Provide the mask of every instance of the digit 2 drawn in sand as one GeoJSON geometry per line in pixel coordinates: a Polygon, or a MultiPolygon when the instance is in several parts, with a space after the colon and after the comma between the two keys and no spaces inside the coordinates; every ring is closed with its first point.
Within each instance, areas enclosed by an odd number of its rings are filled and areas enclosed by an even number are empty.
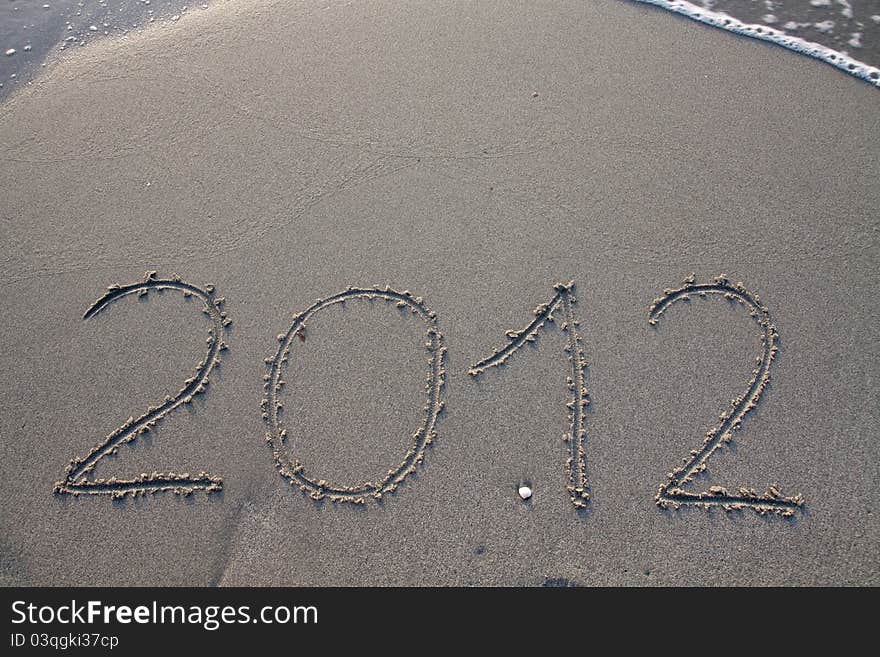
{"type": "Polygon", "coordinates": [[[294,315],[292,324],[286,333],[278,335],[279,347],[274,356],[264,359],[270,371],[264,376],[265,397],[262,401],[263,417],[268,427],[266,441],[273,450],[275,463],[281,474],[316,501],[326,498],[334,502],[364,504],[367,498],[381,499],[384,494],[392,492],[423,461],[425,448],[436,439],[435,427],[437,416],[443,407],[442,392],[444,381],[444,356],[446,349],[436,321],[436,314],[425,306],[421,297],[413,297],[409,291],[397,292],[387,287],[383,289],[349,287],[347,290],[327,298],[318,300],[304,312],[294,315]],[[288,434],[279,416],[283,406],[278,396],[283,385],[282,368],[288,358],[291,346],[297,335],[301,336],[309,319],[317,313],[331,306],[356,298],[367,299],[380,299],[403,310],[408,309],[425,322],[428,373],[425,388],[427,397],[422,424],[412,435],[413,443],[401,462],[377,482],[364,482],[349,486],[311,477],[299,461],[291,458],[284,452],[288,434]]]}
{"type": "Polygon", "coordinates": [[[649,309],[649,323],[654,327],[670,305],[679,301],[688,301],[693,293],[703,298],[712,293],[742,304],[762,330],[762,353],[756,359],[756,367],[744,393],[732,401],[730,408],[720,414],[720,424],[707,432],[701,446],[684,459],[684,465],[667,474],[668,481],[660,486],[655,501],[662,508],[694,505],[709,509],[715,505],[729,511],[748,507],[763,515],[772,512],[786,517],[792,516],[797,508],[803,505],[803,497],[798,494],[792,497],[783,496],[777,486],[770,486],[765,494],[760,495],[753,489],[740,487],[737,494],[731,494],[722,486],[711,486],[708,491],[700,493],[686,492],[682,487],[692,481],[695,475],[705,470],[707,461],[723,444],[732,441],[732,432],[740,428],[746,414],[755,407],[770,378],[769,370],[778,349],[776,345],[778,334],[770,318],[769,312],[756,295],[746,290],[742,283],[731,284],[723,275],[706,284],[697,284],[693,274],[683,281],[683,286],[677,289],[666,289],[661,297],[655,299],[649,309]]]}
{"type": "Polygon", "coordinates": [[[152,290],[178,290],[186,297],[198,297],[204,304],[203,312],[211,319],[212,326],[209,331],[207,355],[197,366],[195,375],[185,381],[184,386],[175,396],[167,396],[161,405],[148,407],[147,411],[136,420],[131,417],[120,427],[95,446],[85,457],[72,460],[66,471],[65,479],[56,483],[53,491],[57,494],[103,494],[118,498],[125,496],[170,491],[176,494],[188,495],[195,491],[202,490],[211,493],[222,489],[222,479],[203,472],[197,475],[169,473],[143,473],[131,479],[86,479],[88,475],[102,458],[117,451],[122,444],[135,441],[139,435],[151,431],[158,422],[182,405],[192,402],[193,397],[205,391],[210,373],[220,361],[219,353],[228,347],[222,339],[225,329],[231,322],[222,310],[223,298],[214,295],[214,286],[208,285],[203,289],[182,281],[175,274],[169,279],[157,279],[155,271],[146,273],[144,281],[122,286],[114,285],[84,313],[83,319],[89,319],[106,308],[113,302],[131,294],[146,295],[152,290]]]}
{"type": "Polygon", "coordinates": [[[500,350],[495,350],[493,354],[470,367],[468,374],[475,377],[490,368],[501,365],[526,343],[536,341],[539,330],[547,323],[554,321],[553,313],[560,307],[565,316],[559,326],[567,335],[568,341],[564,349],[571,364],[571,374],[567,379],[567,385],[571,393],[571,401],[567,404],[570,429],[562,438],[569,446],[569,456],[567,460],[568,480],[567,488],[572,502],[576,508],[585,508],[589,497],[585,468],[585,446],[584,409],[590,403],[584,381],[586,362],[577,328],[579,323],[574,316],[573,305],[577,302],[574,293],[574,281],[554,286],[555,294],[549,303],[540,305],[533,310],[535,317],[530,324],[520,331],[508,330],[505,335],[511,340],[500,350]]]}

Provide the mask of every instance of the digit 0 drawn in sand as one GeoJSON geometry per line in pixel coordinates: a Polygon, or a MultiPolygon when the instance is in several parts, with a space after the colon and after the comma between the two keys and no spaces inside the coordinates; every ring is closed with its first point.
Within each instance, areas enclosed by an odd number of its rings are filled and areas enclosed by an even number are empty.
{"type": "Polygon", "coordinates": [[[724,275],[718,276],[709,284],[697,284],[692,274],[683,281],[683,286],[676,289],[666,289],[661,297],[655,299],[649,308],[649,325],[654,326],[673,303],[690,300],[692,295],[703,297],[717,295],[743,305],[761,329],[762,352],[756,359],[756,366],[744,393],[732,401],[730,408],[721,413],[719,425],[709,429],[700,447],[691,451],[690,456],[683,459],[683,465],[667,473],[668,480],[660,486],[655,501],[660,508],[678,508],[682,505],[693,505],[707,509],[718,506],[729,512],[747,507],[761,514],[775,513],[788,518],[805,502],[800,493],[790,497],[784,496],[776,485],[769,486],[766,494],[758,494],[754,489],[740,487],[737,494],[731,494],[722,486],[711,486],[706,492],[694,493],[683,490],[683,486],[691,482],[696,475],[706,470],[706,463],[715,451],[732,440],[733,431],[739,430],[746,414],[756,407],[760,397],[770,378],[770,367],[778,350],[776,343],[778,334],[767,310],[758,297],[750,292],[740,283],[731,284],[724,275]]]}
{"type": "Polygon", "coordinates": [[[285,334],[278,334],[279,346],[274,356],[265,359],[269,371],[264,376],[264,389],[266,394],[261,403],[263,417],[267,424],[266,441],[272,449],[276,466],[281,474],[314,500],[328,499],[333,502],[364,504],[369,497],[380,501],[385,494],[395,491],[398,486],[423,461],[425,449],[436,439],[435,427],[437,418],[444,405],[442,394],[445,373],[444,364],[445,345],[437,325],[436,314],[425,306],[421,297],[413,297],[409,291],[398,292],[389,288],[360,288],[350,287],[345,291],[317,301],[305,311],[293,316],[293,322],[285,334]],[[284,453],[288,434],[280,418],[283,405],[278,397],[283,386],[282,369],[288,359],[291,347],[297,336],[302,336],[308,320],[317,313],[336,304],[342,304],[351,299],[381,300],[419,317],[426,324],[427,376],[425,387],[426,397],[423,422],[412,435],[413,443],[400,463],[388,471],[379,482],[367,481],[351,485],[333,483],[310,476],[302,463],[284,453]]]}
{"type": "Polygon", "coordinates": [[[589,404],[589,397],[584,383],[586,360],[577,328],[579,321],[575,319],[573,306],[577,302],[574,293],[574,281],[554,286],[555,294],[549,303],[537,306],[534,311],[535,318],[523,330],[506,330],[509,342],[501,349],[470,367],[468,374],[475,377],[490,368],[501,365],[525,344],[536,341],[540,329],[548,322],[554,322],[554,312],[560,309],[564,316],[559,326],[567,335],[568,341],[564,348],[571,365],[571,374],[567,379],[567,386],[571,394],[571,400],[567,405],[570,431],[563,435],[563,441],[569,445],[569,455],[566,462],[568,481],[566,488],[575,507],[586,508],[589,497],[585,466],[585,445],[584,410],[589,404]]]}
{"type": "Polygon", "coordinates": [[[221,309],[224,299],[215,295],[213,285],[206,285],[204,289],[184,282],[176,274],[167,279],[157,279],[155,271],[149,271],[142,282],[126,285],[111,285],[104,296],[99,299],[85,312],[83,319],[88,319],[102,311],[112,303],[129,295],[145,296],[152,290],[178,290],[186,297],[197,297],[205,304],[202,310],[213,322],[207,339],[208,351],[203,360],[197,365],[195,375],[184,382],[184,387],[174,396],[166,396],[162,404],[148,407],[147,411],[136,420],[131,417],[120,427],[95,446],[84,458],[74,458],[67,467],[65,479],[55,483],[54,493],[77,496],[81,494],[108,495],[121,500],[126,494],[133,496],[169,492],[186,496],[200,489],[210,493],[222,490],[222,479],[204,472],[194,475],[187,473],[144,473],[129,479],[87,479],[99,461],[109,454],[115,453],[122,444],[134,442],[140,435],[152,431],[157,423],[182,405],[191,403],[194,397],[205,392],[211,371],[220,361],[220,352],[228,348],[222,338],[231,321],[221,309]]]}

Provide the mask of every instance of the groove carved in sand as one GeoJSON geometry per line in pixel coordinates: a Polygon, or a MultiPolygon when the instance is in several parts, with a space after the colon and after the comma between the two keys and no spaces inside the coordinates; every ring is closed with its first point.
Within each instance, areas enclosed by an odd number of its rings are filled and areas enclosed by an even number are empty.
{"type": "Polygon", "coordinates": [[[181,292],[185,297],[198,297],[204,304],[202,312],[208,316],[212,324],[207,337],[208,351],[203,360],[197,365],[195,373],[174,396],[167,396],[159,406],[150,406],[136,421],[132,416],[121,426],[92,448],[84,457],[73,459],[66,469],[65,478],[55,484],[54,491],[58,495],[103,494],[117,498],[166,492],[187,495],[200,490],[210,493],[222,490],[222,479],[204,472],[194,475],[187,473],[143,473],[128,479],[107,478],[87,478],[99,461],[109,454],[116,453],[121,445],[134,442],[141,435],[152,431],[159,422],[182,405],[191,403],[194,397],[204,393],[209,382],[209,376],[214,367],[220,363],[220,352],[228,348],[222,337],[231,321],[222,309],[224,298],[215,295],[213,285],[208,285],[203,289],[185,282],[174,274],[168,279],[157,279],[155,270],[146,274],[143,281],[126,285],[111,285],[105,294],[85,312],[83,319],[88,319],[102,311],[114,302],[129,295],[145,296],[151,291],[174,290],[181,292]]]}
{"type": "Polygon", "coordinates": [[[425,306],[421,297],[415,297],[408,291],[398,292],[390,288],[350,288],[345,291],[317,301],[303,312],[293,316],[293,322],[286,333],[278,335],[279,346],[275,354],[265,359],[269,371],[264,377],[265,396],[261,402],[263,418],[267,425],[266,441],[272,449],[276,466],[282,475],[314,500],[328,499],[333,502],[344,502],[363,505],[370,498],[381,500],[384,494],[393,492],[408,475],[423,461],[426,448],[436,439],[435,427],[438,416],[444,405],[442,394],[445,374],[444,363],[445,347],[443,337],[437,325],[436,314],[425,306]],[[366,481],[352,485],[337,484],[310,476],[302,462],[286,454],[287,432],[279,415],[283,405],[279,398],[284,382],[281,374],[297,335],[302,337],[308,320],[317,313],[331,306],[344,303],[351,299],[381,300],[422,319],[426,325],[427,375],[425,386],[426,398],[422,423],[412,435],[412,445],[400,463],[391,469],[377,482],[366,481]]]}
{"type": "Polygon", "coordinates": [[[683,465],[667,473],[667,481],[660,486],[655,501],[660,508],[678,508],[683,505],[694,505],[708,510],[713,507],[720,507],[727,511],[749,508],[760,514],[775,513],[789,518],[805,502],[800,493],[790,497],[783,495],[776,484],[769,486],[766,493],[760,495],[754,489],[740,487],[736,493],[730,493],[722,486],[711,486],[708,491],[697,493],[685,491],[683,487],[693,481],[694,477],[705,470],[707,462],[714,452],[732,440],[732,433],[740,429],[745,416],[756,406],[770,378],[770,367],[778,350],[776,343],[778,334],[767,310],[758,297],[750,292],[740,283],[731,284],[722,274],[710,283],[698,284],[692,274],[683,281],[682,287],[664,290],[664,294],[653,301],[648,310],[648,322],[654,327],[669,307],[676,302],[689,301],[693,295],[700,297],[716,295],[743,305],[761,329],[762,352],[755,360],[756,365],[745,391],[731,402],[731,406],[720,414],[720,424],[708,430],[701,445],[683,459],[683,465]]]}
{"type": "Polygon", "coordinates": [[[568,482],[566,487],[575,508],[585,508],[590,495],[586,479],[584,412],[590,401],[585,385],[586,360],[577,328],[579,321],[575,319],[573,307],[576,302],[574,294],[574,281],[554,285],[555,295],[548,303],[537,306],[534,311],[535,318],[523,329],[506,331],[509,342],[502,348],[469,368],[468,374],[475,377],[493,367],[502,365],[517,351],[527,343],[536,342],[539,331],[547,322],[555,322],[554,312],[560,311],[563,316],[558,326],[567,334],[568,341],[564,349],[571,364],[571,373],[566,382],[572,399],[566,404],[570,426],[569,431],[561,438],[568,444],[569,454],[566,462],[568,482]]]}

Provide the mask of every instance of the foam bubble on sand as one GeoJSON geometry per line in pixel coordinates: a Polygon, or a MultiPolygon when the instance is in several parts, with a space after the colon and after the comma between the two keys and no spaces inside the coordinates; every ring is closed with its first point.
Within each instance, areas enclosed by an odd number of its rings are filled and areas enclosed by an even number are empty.
{"type": "MultiPolygon", "coordinates": [[[[746,36],[778,44],[789,49],[821,60],[880,88],[880,69],[874,67],[850,57],[846,54],[816,43],[787,34],[783,31],[764,25],[748,24],[726,14],[703,8],[684,0],[636,0],[636,1],[654,5],[700,22],[746,36]]],[[[842,7],[841,13],[845,16],[851,15],[852,11],[847,0],[836,0],[842,7]]],[[[831,4],[829,0],[811,0],[812,6],[826,6],[831,4]]]]}

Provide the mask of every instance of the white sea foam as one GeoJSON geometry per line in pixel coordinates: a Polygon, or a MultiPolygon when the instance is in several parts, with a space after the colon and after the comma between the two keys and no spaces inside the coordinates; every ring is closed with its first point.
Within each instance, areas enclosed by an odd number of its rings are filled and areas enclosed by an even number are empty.
{"type": "MultiPolygon", "coordinates": [[[[651,4],[709,25],[743,35],[777,44],[799,53],[821,60],[880,88],[880,69],[874,67],[850,57],[846,54],[816,43],[790,35],[783,31],[766,25],[748,24],[726,14],[703,8],[684,0],[635,0],[647,4],[651,4]]],[[[842,14],[852,13],[847,0],[837,0],[842,7],[842,14]]],[[[831,4],[830,0],[810,0],[813,6],[827,6],[831,4]]]]}

